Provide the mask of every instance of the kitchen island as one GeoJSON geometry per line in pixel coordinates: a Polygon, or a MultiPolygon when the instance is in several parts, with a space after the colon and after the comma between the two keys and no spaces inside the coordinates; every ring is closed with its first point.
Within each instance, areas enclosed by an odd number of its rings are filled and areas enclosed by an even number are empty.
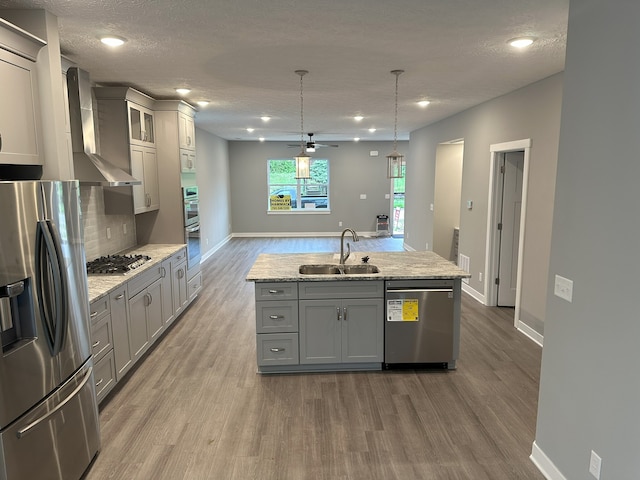
{"type": "MultiPolygon", "coordinates": [[[[257,364],[259,373],[280,373],[352,370],[381,370],[385,364],[385,314],[391,305],[384,292],[392,282],[402,281],[439,286],[446,282],[452,287],[453,305],[451,316],[443,321],[448,325],[450,343],[447,356],[436,361],[454,369],[458,357],[461,290],[461,279],[470,276],[451,262],[430,251],[418,252],[353,252],[346,266],[363,264],[362,258],[379,270],[375,273],[324,273],[312,274],[300,273],[300,265],[335,265],[339,263],[339,255],[331,253],[289,254],[260,254],[245,279],[255,283],[257,364]]],[[[416,306],[418,301],[407,300],[407,310],[401,310],[399,320],[418,321],[406,315],[407,311],[416,306]]],[[[422,322],[426,312],[420,312],[422,322]]]]}

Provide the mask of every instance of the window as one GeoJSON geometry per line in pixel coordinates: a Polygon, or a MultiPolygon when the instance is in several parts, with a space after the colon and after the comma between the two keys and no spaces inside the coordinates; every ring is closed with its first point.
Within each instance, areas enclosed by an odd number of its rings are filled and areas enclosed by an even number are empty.
{"type": "Polygon", "coordinates": [[[310,179],[295,179],[295,161],[291,159],[276,159],[268,160],[268,212],[291,212],[300,211],[309,212],[313,210],[328,211],[330,207],[329,200],[329,161],[325,159],[310,159],[310,179]]]}

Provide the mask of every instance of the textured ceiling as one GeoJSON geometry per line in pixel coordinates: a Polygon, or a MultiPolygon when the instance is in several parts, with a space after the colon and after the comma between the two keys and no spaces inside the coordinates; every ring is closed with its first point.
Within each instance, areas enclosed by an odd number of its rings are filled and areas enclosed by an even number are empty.
{"type": "Polygon", "coordinates": [[[316,141],[365,140],[392,140],[394,135],[394,69],[406,70],[399,78],[398,139],[408,139],[409,132],[564,70],[568,0],[110,0],[0,0],[0,9],[13,8],[45,9],[58,17],[62,53],[88,72],[93,82],[129,84],[157,98],[176,98],[175,87],[186,86],[193,90],[185,99],[194,105],[197,100],[210,100],[208,107],[199,108],[195,124],[226,139],[256,140],[260,135],[269,140],[300,141],[300,78],[293,72],[299,68],[310,71],[304,78],[304,132],[314,132],[316,141]],[[129,41],[117,50],[103,46],[96,37],[107,33],[125,37],[129,41]],[[538,40],[526,51],[515,50],[505,42],[516,36],[534,36],[538,40]],[[426,98],[432,103],[424,109],[415,103],[426,98]],[[366,118],[357,124],[352,118],[359,113],[366,118]],[[272,116],[268,124],[259,120],[262,115],[272,116]],[[378,128],[374,134],[367,132],[370,127],[378,128]]]}

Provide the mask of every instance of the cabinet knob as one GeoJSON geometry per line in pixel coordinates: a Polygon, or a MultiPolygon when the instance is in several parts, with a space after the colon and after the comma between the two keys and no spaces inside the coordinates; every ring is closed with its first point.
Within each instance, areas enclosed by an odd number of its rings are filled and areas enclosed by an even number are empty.
{"type": "Polygon", "coordinates": [[[284,316],[276,315],[270,315],[269,318],[273,320],[275,320],[279,319],[284,318],[284,316]]]}
{"type": "Polygon", "coordinates": [[[281,348],[275,347],[274,348],[270,348],[270,351],[276,353],[280,352],[284,352],[285,350],[285,348],[279,347],[281,348]]]}
{"type": "Polygon", "coordinates": [[[99,346],[100,342],[101,341],[96,341],[92,346],[92,348],[95,348],[99,346]]]}
{"type": "Polygon", "coordinates": [[[96,387],[100,386],[103,382],[105,380],[102,378],[97,382],[96,383],[96,387]]]}
{"type": "Polygon", "coordinates": [[[124,298],[124,294],[120,294],[116,296],[115,299],[116,300],[120,300],[124,298]]]}
{"type": "Polygon", "coordinates": [[[341,310],[338,306],[336,309],[337,317],[337,321],[340,321],[341,319],[341,310]]]}
{"type": "Polygon", "coordinates": [[[90,314],[90,318],[95,318],[97,316],[98,312],[91,312],[90,314]]]}

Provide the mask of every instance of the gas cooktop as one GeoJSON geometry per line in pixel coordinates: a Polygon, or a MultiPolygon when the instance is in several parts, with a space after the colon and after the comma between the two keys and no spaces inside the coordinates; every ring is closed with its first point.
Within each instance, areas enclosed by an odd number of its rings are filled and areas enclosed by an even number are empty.
{"type": "Polygon", "coordinates": [[[126,273],[137,268],[138,268],[151,259],[151,257],[144,255],[110,255],[106,256],[103,256],[87,263],[87,274],[111,274],[126,273]]]}

